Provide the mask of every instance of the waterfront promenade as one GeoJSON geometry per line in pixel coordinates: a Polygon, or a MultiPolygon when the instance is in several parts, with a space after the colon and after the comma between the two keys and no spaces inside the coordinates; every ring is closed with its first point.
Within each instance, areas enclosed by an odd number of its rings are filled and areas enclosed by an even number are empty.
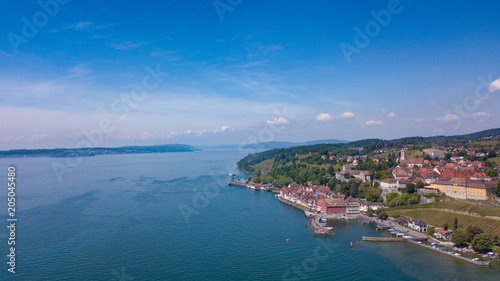
{"type": "Polygon", "coordinates": [[[385,228],[392,228],[413,238],[409,238],[377,237],[363,237],[363,241],[372,242],[401,242],[405,241],[421,247],[422,247],[459,259],[478,266],[489,266],[490,263],[487,261],[475,261],[471,259],[442,250],[436,247],[432,247],[426,244],[419,242],[426,240],[432,243],[437,243],[441,245],[445,245],[450,242],[443,242],[425,234],[406,227],[400,225],[390,220],[382,220],[372,217],[365,215],[360,215],[367,220],[377,223],[377,225],[381,226],[385,228]]]}

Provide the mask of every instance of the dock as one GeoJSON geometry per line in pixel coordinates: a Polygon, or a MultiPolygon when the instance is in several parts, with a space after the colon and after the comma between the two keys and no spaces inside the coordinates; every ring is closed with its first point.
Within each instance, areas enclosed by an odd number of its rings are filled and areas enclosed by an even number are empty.
{"type": "Polygon", "coordinates": [[[471,259],[464,257],[460,255],[456,255],[446,251],[441,250],[438,248],[432,247],[415,240],[415,238],[410,238],[412,239],[406,238],[384,237],[369,237],[363,236],[362,240],[368,242],[408,242],[418,246],[423,247],[427,249],[447,255],[451,257],[456,258],[469,263],[473,264],[477,266],[485,266],[485,267],[490,265],[490,261],[475,261],[471,259]]]}
{"type": "Polygon", "coordinates": [[[235,186],[248,188],[249,186],[245,183],[243,183],[235,181],[232,181],[227,184],[230,186],[235,186]]]}
{"type": "Polygon", "coordinates": [[[434,248],[424,244],[416,242],[417,241],[408,240],[408,242],[412,243],[412,244],[420,246],[434,251],[437,252],[453,257],[464,261],[478,266],[489,266],[491,262],[487,261],[475,261],[471,259],[458,255],[458,256],[446,251],[440,250],[438,248],[434,248]]]}
{"type": "Polygon", "coordinates": [[[387,237],[369,237],[363,236],[362,239],[363,241],[374,242],[407,242],[408,240],[407,238],[387,237]]]}

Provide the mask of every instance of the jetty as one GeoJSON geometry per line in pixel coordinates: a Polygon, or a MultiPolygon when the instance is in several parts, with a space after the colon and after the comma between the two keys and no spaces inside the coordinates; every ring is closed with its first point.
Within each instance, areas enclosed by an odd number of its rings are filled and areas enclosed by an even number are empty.
{"type": "Polygon", "coordinates": [[[363,236],[362,239],[362,241],[376,242],[407,242],[408,240],[407,238],[389,237],[369,237],[363,236]]]}
{"type": "Polygon", "coordinates": [[[236,181],[232,181],[227,184],[230,186],[235,186],[248,188],[249,187],[248,184],[242,182],[236,181]]]}
{"type": "Polygon", "coordinates": [[[366,242],[408,242],[418,246],[444,254],[478,266],[489,266],[491,262],[487,261],[478,261],[467,258],[460,255],[456,255],[453,253],[448,252],[436,247],[432,247],[421,242],[425,239],[421,238],[411,238],[389,237],[370,237],[362,236],[362,240],[366,242]]]}
{"type": "Polygon", "coordinates": [[[460,255],[455,255],[449,252],[441,250],[438,248],[434,248],[428,245],[420,243],[417,242],[412,240],[408,240],[408,242],[412,243],[412,244],[426,248],[443,254],[456,258],[475,265],[480,266],[489,266],[491,262],[487,261],[477,261],[464,257],[460,255]]]}

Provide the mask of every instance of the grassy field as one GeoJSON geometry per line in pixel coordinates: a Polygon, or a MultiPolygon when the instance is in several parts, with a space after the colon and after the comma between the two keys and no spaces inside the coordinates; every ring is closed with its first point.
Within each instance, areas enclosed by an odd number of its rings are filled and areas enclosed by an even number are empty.
{"type": "Polygon", "coordinates": [[[464,228],[470,225],[477,225],[481,227],[485,232],[494,235],[500,235],[500,221],[481,217],[467,215],[438,210],[428,209],[400,210],[389,210],[388,208],[387,213],[390,216],[394,216],[396,213],[402,216],[409,217],[413,219],[419,219],[430,225],[438,227],[444,227],[445,223],[448,223],[449,227],[453,228],[455,218],[459,219],[458,220],[458,224],[459,228],[464,228]]]}
{"type": "Polygon", "coordinates": [[[458,201],[452,200],[454,201],[449,201],[432,203],[433,208],[443,209],[447,209],[465,212],[471,213],[475,213],[482,216],[495,216],[500,217],[500,208],[494,206],[487,203],[482,203],[486,205],[481,205],[477,202],[467,203],[469,202],[458,201]]]}
{"type": "Polygon", "coordinates": [[[479,145],[490,146],[494,146],[500,144],[500,141],[491,140],[489,141],[475,141],[469,144],[469,146],[474,145],[479,145]]]}
{"type": "Polygon", "coordinates": [[[265,168],[272,168],[272,167],[274,160],[275,159],[267,159],[269,160],[265,160],[253,166],[256,170],[261,170],[265,168]]]}
{"type": "Polygon", "coordinates": [[[387,210],[403,210],[426,209],[432,208],[437,209],[444,209],[463,212],[467,212],[470,214],[476,214],[482,216],[493,216],[500,217],[500,208],[487,202],[479,202],[475,201],[473,202],[463,201],[452,200],[448,201],[444,201],[431,203],[427,204],[417,205],[412,205],[393,208],[387,210]]]}
{"type": "Polygon", "coordinates": [[[436,149],[423,149],[423,150],[425,153],[430,155],[433,152],[437,152],[442,156],[444,156],[447,152],[447,151],[436,149]]]}
{"type": "Polygon", "coordinates": [[[494,158],[487,159],[489,160],[487,161],[494,162],[496,163],[496,165],[500,165],[500,157],[496,157],[494,158]]]}

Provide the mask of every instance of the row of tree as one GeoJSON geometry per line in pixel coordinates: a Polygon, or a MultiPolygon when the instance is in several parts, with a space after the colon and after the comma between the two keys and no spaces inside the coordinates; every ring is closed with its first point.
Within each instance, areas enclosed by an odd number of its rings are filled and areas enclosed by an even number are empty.
{"type": "MultiPolygon", "coordinates": [[[[483,229],[478,226],[469,226],[465,230],[457,229],[453,232],[451,240],[454,243],[458,245],[465,245],[469,244],[475,249],[480,251],[484,251],[492,249],[494,239],[491,234],[484,233],[483,229]]],[[[498,239],[498,237],[495,238],[498,239]]]]}

